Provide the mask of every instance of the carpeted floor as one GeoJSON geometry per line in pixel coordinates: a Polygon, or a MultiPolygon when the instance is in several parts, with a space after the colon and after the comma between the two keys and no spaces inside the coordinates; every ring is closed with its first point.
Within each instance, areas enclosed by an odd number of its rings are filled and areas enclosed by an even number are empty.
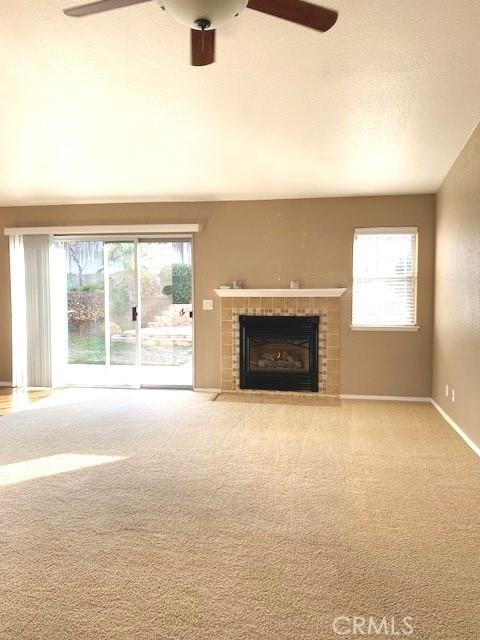
{"type": "Polygon", "coordinates": [[[218,402],[188,392],[104,391],[91,400],[65,391],[58,407],[48,398],[29,409],[0,419],[0,460],[7,483],[0,487],[0,639],[5,640],[329,640],[354,634],[335,635],[332,625],[337,617],[337,631],[352,631],[351,618],[388,618],[388,631],[405,632],[403,617],[413,617],[414,640],[473,640],[479,637],[480,601],[480,461],[428,404],[344,402],[340,407],[218,402]]]}

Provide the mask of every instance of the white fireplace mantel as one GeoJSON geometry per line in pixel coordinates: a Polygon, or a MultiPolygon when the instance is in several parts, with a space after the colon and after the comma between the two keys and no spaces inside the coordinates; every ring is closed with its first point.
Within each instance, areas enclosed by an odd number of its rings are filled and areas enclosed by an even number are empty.
{"type": "Polygon", "coordinates": [[[334,288],[312,289],[303,288],[293,289],[282,289],[278,288],[270,289],[231,289],[214,289],[215,293],[220,297],[298,297],[337,298],[341,296],[346,292],[346,288],[334,288]]]}

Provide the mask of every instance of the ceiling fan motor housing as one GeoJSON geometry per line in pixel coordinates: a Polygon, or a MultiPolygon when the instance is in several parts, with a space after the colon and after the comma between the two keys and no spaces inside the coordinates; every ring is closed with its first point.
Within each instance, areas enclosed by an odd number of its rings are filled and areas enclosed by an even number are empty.
{"type": "Polygon", "coordinates": [[[243,12],[247,6],[248,0],[159,0],[160,4],[176,19],[184,25],[192,29],[203,30],[212,30],[243,12]],[[210,26],[205,26],[208,22],[210,26]]]}

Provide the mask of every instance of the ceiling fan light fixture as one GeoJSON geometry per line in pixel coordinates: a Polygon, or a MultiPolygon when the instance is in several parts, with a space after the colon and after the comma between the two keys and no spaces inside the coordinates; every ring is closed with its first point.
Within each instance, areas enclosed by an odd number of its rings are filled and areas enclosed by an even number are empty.
{"type": "MultiPolygon", "coordinates": [[[[190,29],[191,47],[191,65],[196,66],[210,66],[215,60],[216,28],[228,21],[238,17],[247,8],[322,32],[328,31],[336,22],[338,15],[336,11],[312,3],[307,0],[155,0],[162,10],[168,12],[179,22],[190,29]]],[[[152,1],[150,0],[95,0],[95,1],[65,9],[64,14],[77,18],[110,11],[152,1]]]]}
{"type": "Polygon", "coordinates": [[[215,29],[220,25],[237,16],[246,9],[248,0],[160,0],[162,6],[178,21],[182,24],[192,29],[201,30],[211,30],[215,29]],[[209,23],[209,26],[201,27],[206,24],[209,23]]]}

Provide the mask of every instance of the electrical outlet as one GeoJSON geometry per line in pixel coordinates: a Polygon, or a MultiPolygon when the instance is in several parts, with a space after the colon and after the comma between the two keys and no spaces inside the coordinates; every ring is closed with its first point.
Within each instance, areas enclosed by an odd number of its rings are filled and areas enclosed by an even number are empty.
{"type": "Polygon", "coordinates": [[[449,396],[449,386],[447,383],[445,386],[445,397],[448,398],[449,396]]]}
{"type": "Polygon", "coordinates": [[[203,302],[203,310],[206,311],[212,311],[214,307],[213,306],[213,300],[209,299],[204,299],[203,302]]]}
{"type": "Polygon", "coordinates": [[[452,389],[451,392],[451,398],[452,402],[455,402],[455,389],[452,389]]]}

